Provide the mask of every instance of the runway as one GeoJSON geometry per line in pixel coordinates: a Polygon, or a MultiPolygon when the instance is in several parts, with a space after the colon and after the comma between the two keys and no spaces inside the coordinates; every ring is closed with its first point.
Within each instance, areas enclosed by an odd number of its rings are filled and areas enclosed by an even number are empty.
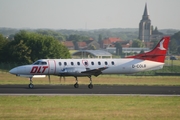
{"type": "Polygon", "coordinates": [[[80,94],[93,95],[126,95],[124,94],[132,95],[136,94],[141,95],[180,95],[180,86],[146,86],[128,85],[94,85],[94,89],[90,89],[86,86],[88,85],[80,85],[79,88],[74,88],[73,85],[34,85],[34,88],[29,90],[28,85],[0,85],[0,94],[3,95],[16,95],[18,94],[27,95],[31,94],[36,95],[42,94],[41,95],[49,94],[70,95],[76,95],[80,94]]]}

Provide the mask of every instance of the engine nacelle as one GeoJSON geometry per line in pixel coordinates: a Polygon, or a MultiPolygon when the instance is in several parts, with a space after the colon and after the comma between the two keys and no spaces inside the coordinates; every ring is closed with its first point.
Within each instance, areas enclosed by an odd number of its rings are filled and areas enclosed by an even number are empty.
{"type": "Polygon", "coordinates": [[[70,68],[65,68],[60,71],[60,75],[65,76],[69,76],[67,75],[72,76],[82,76],[87,75],[85,74],[83,75],[81,72],[87,71],[87,68],[78,67],[74,68],[72,67],[68,67],[70,68]]]}

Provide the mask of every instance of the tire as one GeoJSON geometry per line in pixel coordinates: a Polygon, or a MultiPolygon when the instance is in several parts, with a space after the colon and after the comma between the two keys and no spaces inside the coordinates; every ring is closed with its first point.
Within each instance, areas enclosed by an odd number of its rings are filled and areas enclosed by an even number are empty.
{"type": "Polygon", "coordinates": [[[75,88],[79,88],[79,84],[75,83],[74,86],[75,88]]]}
{"type": "Polygon", "coordinates": [[[29,87],[31,90],[32,88],[33,90],[34,86],[33,84],[29,84],[28,88],[29,87]]]}
{"type": "Polygon", "coordinates": [[[89,89],[92,89],[93,87],[92,83],[91,85],[90,83],[88,86],[89,89]]]}

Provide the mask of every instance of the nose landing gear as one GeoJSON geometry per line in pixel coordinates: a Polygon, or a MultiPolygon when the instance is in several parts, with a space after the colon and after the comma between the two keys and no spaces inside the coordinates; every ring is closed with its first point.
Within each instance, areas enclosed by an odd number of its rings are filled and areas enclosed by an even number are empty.
{"type": "Polygon", "coordinates": [[[31,89],[35,88],[33,87],[35,86],[31,83],[33,83],[32,78],[31,76],[30,79],[30,84],[27,86],[31,89]]]}

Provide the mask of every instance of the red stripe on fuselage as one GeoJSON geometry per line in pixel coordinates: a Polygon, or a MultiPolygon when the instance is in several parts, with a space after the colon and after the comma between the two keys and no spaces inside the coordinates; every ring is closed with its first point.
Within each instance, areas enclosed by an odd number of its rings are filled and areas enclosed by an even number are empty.
{"type": "Polygon", "coordinates": [[[48,73],[49,75],[50,68],[50,64],[48,59],[48,66],[49,70],[48,68],[48,73]]]}
{"type": "Polygon", "coordinates": [[[56,72],[56,62],[57,61],[53,60],[54,62],[55,70],[54,71],[54,75],[56,72]]]}

